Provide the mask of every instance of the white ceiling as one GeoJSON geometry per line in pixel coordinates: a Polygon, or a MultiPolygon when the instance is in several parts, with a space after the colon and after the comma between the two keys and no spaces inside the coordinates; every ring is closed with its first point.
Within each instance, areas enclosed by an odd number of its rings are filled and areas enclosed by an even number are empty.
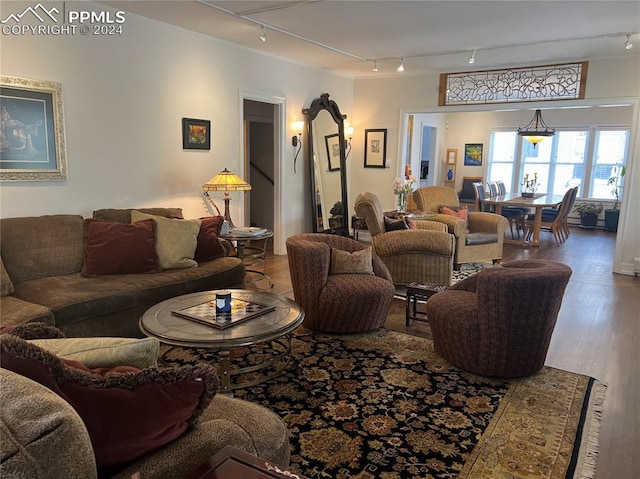
{"type": "Polygon", "coordinates": [[[640,55],[640,1],[455,1],[381,1],[322,0],[318,1],[241,1],[183,0],[179,1],[105,1],[99,2],[119,9],[241,45],[245,47],[351,77],[401,75],[396,70],[401,57],[405,57],[405,75],[414,74],[468,71],[515,66],[535,65],[640,55]],[[632,50],[625,49],[626,34],[631,34],[632,50]],[[267,42],[260,41],[261,25],[265,25],[267,42]],[[476,62],[471,66],[468,61],[474,48],[476,62]],[[373,60],[377,60],[378,72],[372,72],[373,60]]]}

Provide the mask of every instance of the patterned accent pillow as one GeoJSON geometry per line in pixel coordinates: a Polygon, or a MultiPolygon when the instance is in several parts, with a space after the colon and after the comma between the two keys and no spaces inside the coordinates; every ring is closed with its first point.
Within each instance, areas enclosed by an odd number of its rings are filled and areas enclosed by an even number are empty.
{"type": "Polygon", "coordinates": [[[142,370],[126,366],[120,366],[113,369],[90,369],[78,362],[61,359],[40,348],[17,337],[5,334],[0,336],[0,356],[2,367],[38,382],[57,394],[74,408],[86,426],[93,446],[97,467],[123,466],[180,437],[195,421],[198,415],[209,405],[219,385],[215,367],[207,364],[169,368],[147,368],[142,370]]]}
{"type": "Polygon", "coordinates": [[[193,267],[197,266],[197,262],[194,259],[197,243],[197,238],[200,230],[201,220],[197,219],[188,220],[184,219],[173,219],[142,213],[134,209],[131,213],[132,223],[153,219],[156,223],[156,230],[155,247],[159,260],[160,267],[163,269],[173,269],[193,267]]]}
{"type": "Polygon", "coordinates": [[[336,249],[335,248],[331,250],[331,266],[330,270],[331,274],[365,274],[372,275],[374,274],[372,261],[372,247],[368,247],[362,250],[352,252],[336,249]]]}

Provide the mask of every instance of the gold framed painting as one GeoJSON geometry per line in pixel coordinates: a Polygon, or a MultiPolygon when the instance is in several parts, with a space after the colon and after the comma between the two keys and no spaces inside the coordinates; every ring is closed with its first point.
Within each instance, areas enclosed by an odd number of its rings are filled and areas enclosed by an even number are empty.
{"type": "Polygon", "coordinates": [[[67,179],[67,168],[61,83],[37,80],[5,76],[0,76],[0,181],[58,181],[67,179]]]}

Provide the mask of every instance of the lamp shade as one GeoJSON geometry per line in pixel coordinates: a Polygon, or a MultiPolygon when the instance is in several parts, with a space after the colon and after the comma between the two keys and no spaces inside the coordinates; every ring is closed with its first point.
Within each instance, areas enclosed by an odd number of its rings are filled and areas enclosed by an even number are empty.
{"type": "Polygon", "coordinates": [[[222,172],[212,178],[202,186],[202,191],[244,191],[251,190],[251,185],[246,182],[232,172],[225,168],[222,172]]]}

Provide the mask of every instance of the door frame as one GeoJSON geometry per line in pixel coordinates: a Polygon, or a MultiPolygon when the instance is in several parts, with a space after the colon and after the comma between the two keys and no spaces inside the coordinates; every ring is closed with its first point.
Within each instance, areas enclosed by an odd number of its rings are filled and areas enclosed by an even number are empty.
{"type": "MultiPolygon", "coordinates": [[[[276,255],[286,254],[286,240],[283,226],[286,222],[284,217],[282,184],[284,184],[284,168],[281,166],[285,164],[285,121],[286,103],[285,98],[275,95],[265,93],[243,90],[239,90],[239,131],[243,131],[244,125],[244,100],[250,100],[274,105],[274,201],[274,238],[273,248],[276,255]]],[[[245,134],[240,136],[240,157],[242,161],[241,167],[243,174],[246,167],[245,156],[245,134]]],[[[243,210],[242,215],[247,208],[247,198],[245,198],[242,206],[243,210]]]]}

